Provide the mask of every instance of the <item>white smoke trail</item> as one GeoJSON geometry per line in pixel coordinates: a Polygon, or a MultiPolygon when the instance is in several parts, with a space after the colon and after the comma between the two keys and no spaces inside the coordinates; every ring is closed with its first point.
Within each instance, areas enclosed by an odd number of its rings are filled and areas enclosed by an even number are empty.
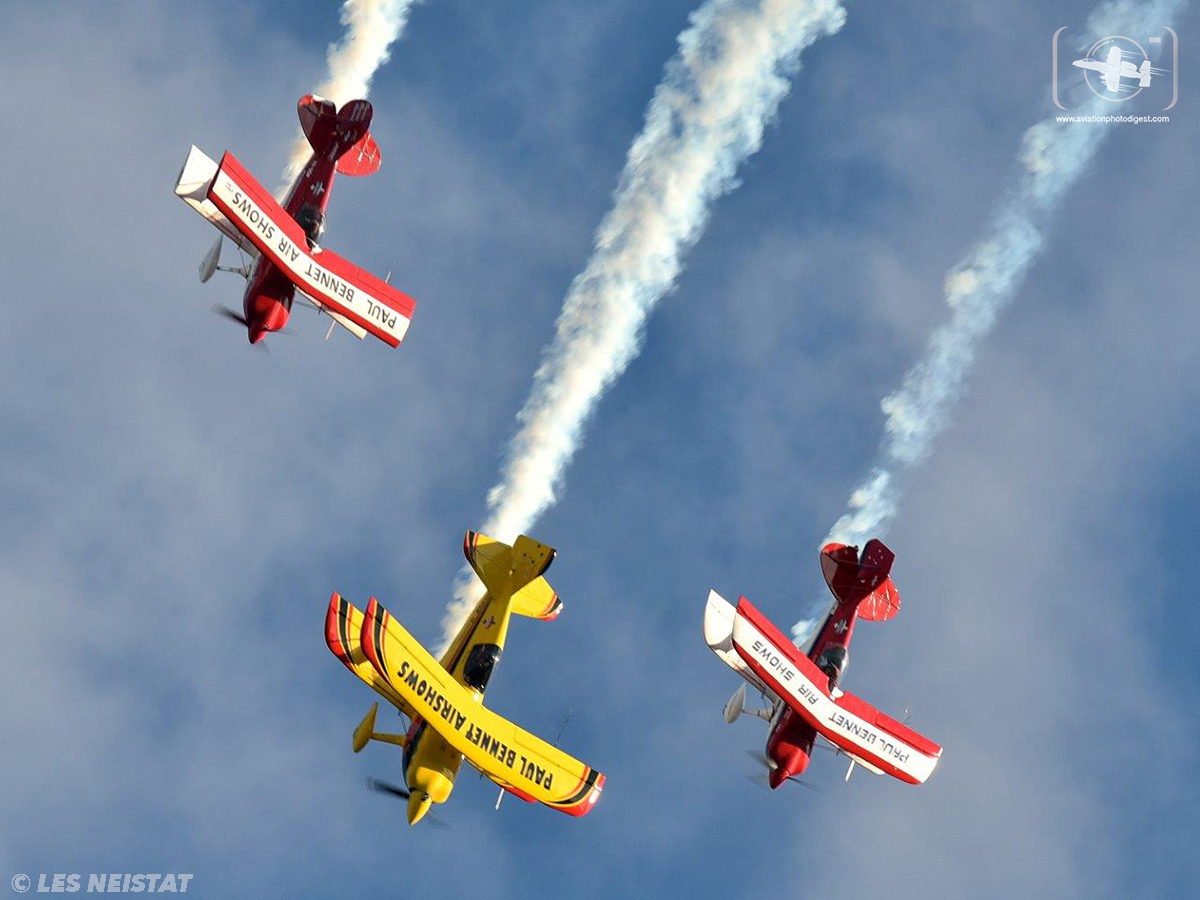
{"type": "MultiPolygon", "coordinates": [[[[348,29],[339,43],[330,45],[327,52],[328,78],[313,93],[331,100],[339,106],[353,99],[366,98],[372,78],[377,69],[388,60],[390,45],[398,38],[406,23],[413,0],[344,0],[339,19],[348,29]]],[[[302,132],[298,132],[283,175],[283,184],[278,193],[286,193],[309,158],[312,150],[302,132]]]]}
{"type": "MultiPolygon", "coordinates": [[[[945,299],[952,312],[949,320],[933,332],[923,357],[906,374],[902,387],[882,401],[886,433],[880,448],[880,459],[849,499],[848,510],[834,525],[825,540],[858,545],[883,532],[896,513],[899,496],[897,477],[929,455],[933,441],[945,427],[954,404],[964,393],[977,348],[1014,297],[1030,267],[1042,251],[1051,222],[1068,190],[1079,180],[1112,128],[1112,123],[1057,122],[1054,115],[1030,127],[1022,137],[1015,180],[995,208],[984,235],[945,277],[945,299]]],[[[1089,17],[1087,30],[1092,40],[1111,35],[1161,35],[1161,26],[1170,26],[1185,0],[1154,0],[1142,4],[1124,0],[1098,6],[1089,17]]],[[[1087,104],[1068,113],[1075,116],[1108,116],[1125,112],[1089,92],[1087,104]]],[[[801,643],[815,622],[804,618],[793,626],[793,636],[801,643]]]]}
{"type": "MultiPolygon", "coordinates": [[[[482,530],[510,542],[554,502],[565,468],[580,443],[581,430],[597,401],[639,351],[642,325],[656,302],[670,289],[681,269],[681,256],[700,238],[712,202],[735,186],[738,165],[760,148],[765,128],[789,89],[789,78],[798,70],[801,51],[822,36],[840,30],[846,15],[837,0],[708,0],[693,13],[647,109],[644,127],[632,144],[610,210],[596,231],[594,255],[568,290],[552,341],[546,348],[529,397],[518,416],[519,428],[510,445],[502,479],[488,494],[489,517],[482,530]]],[[[473,605],[474,589],[468,576],[460,578],[443,624],[448,640],[473,605]]]]}

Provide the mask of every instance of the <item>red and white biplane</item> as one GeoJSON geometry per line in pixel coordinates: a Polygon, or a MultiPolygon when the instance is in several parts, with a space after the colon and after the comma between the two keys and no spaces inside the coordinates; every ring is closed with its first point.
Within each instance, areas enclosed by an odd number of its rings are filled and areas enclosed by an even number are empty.
{"type": "Polygon", "coordinates": [[[218,164],[193,145],[177,180],[174,193],[222,232],[200,265],[200,280],[205,283],[217,269],[241,274],[247,281],[242,314],[220,307],[221,313],[245,326],[252,345],[286,325],[297,289],[320,312],[325,313],[360,339],[369,333],[395,348],[401,343],[416,305],[412,298],[319,244],[324,228],[326,209],[335,175],[366,176],[378,170],[382,156],[369,130],[373,109],[367,100],[353,100],[338,109],[331,101],[308,94],[298,102],[298,116],[313,153],[282,205],[227,151],[218,164]],[[219,265],[223,237],[230,240],[251,260],[234,269],[219,265]]]}
{"type": "Polygon", "coordinates": [[[851,760],[846,779],[857,765],[875,774],[888,774],[912,785],[925,782],[943,754],[941,747],[838,686],[848,662],[848,648],[857,618],[880,622],[892,618],[900,609],[900,597],[889,576],[894,555],[880,540],[869,541],[860,557],[857,548],[830,542],[821,551],[821,568],[834,598],[833,606],[807,649],[798,648],[743,596],[735,608],[714,591],[709,594],[704,620],[705,641],[715,654],[771,702],[768,709],[745,709],[746,684],[741,685],[725,706],[724,717],[729,724],[744,713],[765,719],[772,725],[765,750],[769,784],[774,789],[805,770],[818,737],[851,760]]]}

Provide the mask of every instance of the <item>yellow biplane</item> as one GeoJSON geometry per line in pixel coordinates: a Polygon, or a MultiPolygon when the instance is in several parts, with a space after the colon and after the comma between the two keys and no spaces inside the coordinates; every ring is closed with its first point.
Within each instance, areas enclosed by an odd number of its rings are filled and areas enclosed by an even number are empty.
{"type": "Polygon", "coordinates": [[[435,805],[447,800],[463,758],[504,790],[530,803],[535,801],[574,816],[587,814],[599,798],[606,776],[482,706],[485,690],[504,646],[511,613],[548,621],[558,616],[563,604],[543,576],[557,551],[523,535],[511,546],[468,530],[464,543],[465,556],[487,590],[439,662],[372,596],[364,613],[334,592],[326,619],[326,643],[346,666],[411,721],[405,735],[375,732],[376,701],[353,734],[353,749],[357,753],[371,740],[400,745],[407,790],[377,782],[376,787],[408,799],[408,823],[415,824],[435,805]]]}

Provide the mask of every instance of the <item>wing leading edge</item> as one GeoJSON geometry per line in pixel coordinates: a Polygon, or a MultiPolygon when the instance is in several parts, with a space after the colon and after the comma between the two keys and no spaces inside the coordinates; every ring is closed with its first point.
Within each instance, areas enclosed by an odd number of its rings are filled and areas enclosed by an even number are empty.
{"type": "Polygon", "coordinates": [[[538,802],[575,817],[588,813],[599,798],[606,776],[474,701],[473,695],[450,675],[408,631],[373,598],[365,612],[360,639],[365,656],[396,693],[454,749],[493,781],[523,799],[538,802]]]}
{"type": "Polygon", "coordinates": [[[839,692],[835,697],[829,690],[827,676],[792,644],[768,619],[743,597],[739,601],[733,624],[733,647],[754,673],[820,734],[845,752],[898,779],[911,784],[923,783],[934,770],[942,754],[940,746],[888,716],[854,694],[839,692]]]}
{"type": "Polygon", "coordinates": [[[329,250],[311,252],[302,228],[249,173],[232,154],[226,152],[209,184],[206,199],[240,235],[239,240],[248,240],[273,263],[308,297],[393,347],[398,347],[407,330],[416,305],[412,298],[329,250]]]}
{"type": "Polygon", "coordinates": [[[252,258],[257,258],[259,251],[255,244],[236,227],[208,198],[209,189],[218,171],[218,164],[193,144],[177,179],[174,191],[185,203],[217,228],[226,237],[252,258]]]}
{"type": "Polygon", "coordinates": [[[363,652],[360,642],[364,613],[340,595],[334,591],[327,613],[325,631],[327,645],[331,651],[348,669],[411,720],[416,715],[412,708],[375,669],[363,652]]]}
{"type": "Polygon", "coordinates": [[[733,634],[734,623],[737,613],[735,607],[714,590],[710,590],[705,610],[703,626],[706,644],[721,661],[740,675],[753,687],[773,703],[779,700],[777,696],[738,654],[734,647],[733,634]]]}

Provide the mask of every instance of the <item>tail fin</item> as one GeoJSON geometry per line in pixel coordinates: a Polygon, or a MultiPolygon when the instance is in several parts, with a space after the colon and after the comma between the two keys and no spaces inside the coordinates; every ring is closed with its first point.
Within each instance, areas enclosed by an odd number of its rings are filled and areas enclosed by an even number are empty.
{"type": "Polygon", "coordinates": [[[464,553],[469,563],[493,597],[511,597],[512,613],[545,620],[553,620],[562,611],[563,603],[542,575],[548,569],[556,554],[555,549],[522,535],[510,546],[480,533],[467,530],[464,541],[464,553]]]}
{"type": "Polygon", "coordinates": [[[554,548],[545,545],[525,535],[519,535],[512,548],[512,586],[514,593],[523,588],[535,579],[543,575],[553,562],[557,552],[554,548]]]}
{"type": "Polygon", "coordinates": [[[367,100],[354,100],[344,104],[339,111],[332,101],[310,94],[298,100],[297,110],[302,129],[315,153],[337,161],[337,172],[344,175],[365,176],[377,171],[381,163],[380,151],[369,131],[373,108],[367,100]]]}
{"type": "Polygon", "coordinates": [[[1150,59],[1146,59],[1142,63],[1140,67],[1137,71],[1139,78],[1139,87],[1149,87],[1153,71],[1150,59]]]}
{"type": "Polygon", "coordinates": [[[890,578],[890,572],[895,556],[879,539],[872,539],[866,544],[860,558],[858,548],[835,543],[826,544],[821,550],[821,567],[829,588],[840,603],[857,606],[858,615],[868,621],[885,621],[894,617],[900,609],[900,596],[890,578]]]}

